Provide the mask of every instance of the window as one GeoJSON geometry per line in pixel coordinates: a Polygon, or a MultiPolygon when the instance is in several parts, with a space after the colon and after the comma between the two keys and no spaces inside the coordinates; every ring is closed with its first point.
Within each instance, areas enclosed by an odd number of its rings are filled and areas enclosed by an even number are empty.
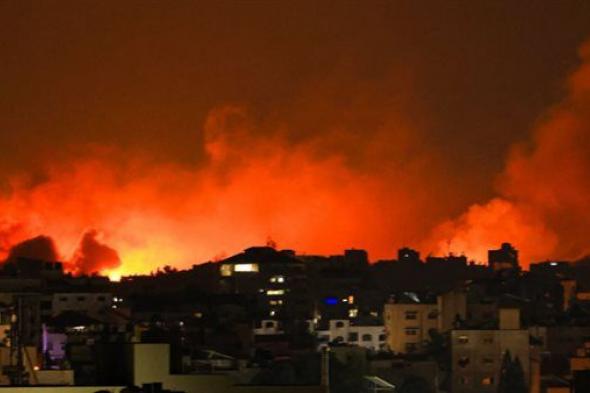
{"type": "Polygon", "coordinates": [[[222,277],[228,277],[232,275],[232,266],[228,264],[223,264],[225,265],[221,265],[220,272],[222,277]]]}
{"type": "Polygon", "coordinates": [[[61,297],[58,299],[62,302],[67,302],[68,300],[68,298],[66,297],[61,297]]]}
{"type": "Polygon", "coordinates": [[[279,296],[284,295],[285,291],[282,289],[270,289],[266,291],[267,296],[279,296]]]}
{"type": "Polygon", "coordinates": [[[405,314],[405,319],[408,320],[416,320],[417,318],[417,311],[406,311],[405,314]]]}
{"type": "Polygon", "coordinates": [[[353,333],[349,333],[348,340],[350,342],[357,342],[358,340],[358,333],[356,332],[351,332],[353,333]]]}
{"type": "Polygon", "coordinates": [[[386,339],[386,335],[384,334],[380,334],[378,338],[380,342],[381,341],[385,341],[386,339]]]}
{"type": "Polygon", "coordinates": [[[358,317],[358,309],[354,308],[348,310],[348,314],[349,318],[354,318],[358,317]]]}
{"type": "Polygon", "coordinates": [[[481,385],[493,385],[494,383],[494,378],[490,376],[491,377],[484,377],[481,381],[481,385]]]}
{"type": "Polygon", "coordinates": [[[428,319],[437,319],[438,315],[438,310],[434,310],[428,313],[428,319]]]}
{"type": "Polygon", "coordinates": [[[86,300],[85,296],[79,296],[77,297],[77,301],[81,302],[86,300]]]}
{"type": "Polygon", "coordinates": [[[283,276],[273,276],[270,278],[270,282],[273,283],[284,283],[285,281],[285,277],[283,276]]]}
{"type": "Polygon", "coordinates": [[[266,321],[265,324],[265,328],[269,329],[270,328],[274,328],[275,326],[274,322],[272,321],[266,321]]]}
{"type": "Polygon", "coordinates": [[[457,364],[462,368],[464,368],[468,366],[470,362],[470,361],[469,357],[465,356],[463,356],[458,359],[457,364]]]}
{"type": "Polygon", "coordinates": [[[415,343],[406,343],[405,346],[406,352],[414,352],[417,348],[417,344],[415,343]]]}
{"type": "Polygon", "coordinates": [[[334,340],[335,342],[340,343],[344,341],[344,338],[341,336],[337,336],[334,340]]]}
{"type": "Polygon", "coordinates": [[[337,321],[335,325],[337,329],[338,328],[343,328],[344,326],[344,322],[342,321],[337,321]]]}
{"type": "Polygon", "coordinates": [[[414,336],[418,334],[418,328],[406,328],[405,331],[406,335],[409,335],[414,336]]]}
{"type": "Polygon", "coordinates": [[[362,337],[362,341],[364,342],[368,342],[372,341],[372,335],[370,334],[364,334],[362,337]]]}
{"type": "Polygon", "coordinates": [[[233,271],[236,272],[257,272],[259,271],[258,266],[258,264],[253,264],[249,263],[251,264],[238,264],[234,265],[234,267],[233,271]]]}
{"type": "Polygon", "coordinates": [[[465,335],[462,335],[457,338],[458,345],[459,344],[467,344],[469,341],[469,337],[465,335]]]}

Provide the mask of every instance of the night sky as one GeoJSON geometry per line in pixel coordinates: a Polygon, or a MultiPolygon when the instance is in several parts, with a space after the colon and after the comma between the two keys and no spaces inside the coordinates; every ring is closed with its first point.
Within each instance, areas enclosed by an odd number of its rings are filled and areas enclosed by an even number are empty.
{"type": "Polygon", "coordinates": [[[273,239],[279,246],[309,253],[337,253],[348,247],[367,248],[372,259],[392,257],[400,246],[413,246],[426,253],[462,253],[481,261],[487,249],[511,240],[522,252],[525,264],[550,258],[578,258],[590,253],[590,242],[584,233],[590,224],[590,36],[590,1],[457,1],[323,2],[223,1],[201,2],[175,1],[1,1],[0,16],[0,251],[6,257],[15,244],[42,234],[54,240],[55,256],[87,272],[102,268],[111,273],[147,272],[165,264],[185,267],[273,239]]]}

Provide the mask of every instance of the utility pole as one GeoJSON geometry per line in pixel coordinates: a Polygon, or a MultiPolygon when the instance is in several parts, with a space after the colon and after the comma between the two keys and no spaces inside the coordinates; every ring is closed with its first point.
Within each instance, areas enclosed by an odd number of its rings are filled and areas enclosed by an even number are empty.
{"type": "Polygon", "coordinates": [[[321,383],[322,389],[324,393],[330,393],[330,349],[328,345],[322,349],[321,356],[321,383]]]}

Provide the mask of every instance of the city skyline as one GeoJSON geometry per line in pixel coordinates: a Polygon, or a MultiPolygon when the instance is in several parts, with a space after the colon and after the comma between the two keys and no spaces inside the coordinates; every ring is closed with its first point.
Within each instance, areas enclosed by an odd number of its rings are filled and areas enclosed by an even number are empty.
{"type": "Polygon", "coordinates": [[[52,4],[5,2],[0,6],[5,45],[0,47],[4,104],[0,108],[0,141],[6,149],[0,158],[0,258],[6,259],[12,246],[41,235],[53,239],[56,258],[69,263],[74,272],[101,265],[119,274],[147,273],[165,264],[183,268],[238,251],[270,237],[280,245],[310,254],[332,254],[351,247],[367,249],[373,260],[391,257],[398,248],[411,245],[426,255],[463,254],[484,263],[486,250],[508,240],[520,248],[522,264],[551,259],[578,259],[590,254],[590,244],[584,235],[590,221],[586,208],[590,189],[585,178],[588,162],[590,51],[590,9],[581,2],[522,4],[477,2],[460,6],[433,3],[429,8],[407,2],[378,3],[362,8],[349,4],[306,3],[292,4],[180,3],[171,8],[159,3],[80,3],[63,1],[52,4]]]}

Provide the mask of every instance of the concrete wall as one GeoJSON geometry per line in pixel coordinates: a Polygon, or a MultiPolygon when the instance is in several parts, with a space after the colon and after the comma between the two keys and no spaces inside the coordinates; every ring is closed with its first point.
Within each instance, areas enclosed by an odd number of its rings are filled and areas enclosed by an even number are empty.
{"type": "Polygon", "coordinates": [[[497,391],[503,357],[506,351],[510,351],[512,358],[518,357],[522,365],[526,383],[530,386],[530,357],[529,334],[528,330],[453,330],[451,334],[452,358],[452,393],[492,393],[497,391]],[[490,383],[485,385],[484,380],[489,378],[490,383]]]}
{"type": "Polygon", "coordinates": [[[429,330],[438,328],[438,308],[436,304],[385,304],[384,315],[385,330],[387,335],[386,342],[389,349],[397,353],[407,353],[407,344],[414,344],[418,349],[422,342],[430,339],[429,330]],[[414,318],[409,318],[409,313],[416,316],[414,318]]]}

